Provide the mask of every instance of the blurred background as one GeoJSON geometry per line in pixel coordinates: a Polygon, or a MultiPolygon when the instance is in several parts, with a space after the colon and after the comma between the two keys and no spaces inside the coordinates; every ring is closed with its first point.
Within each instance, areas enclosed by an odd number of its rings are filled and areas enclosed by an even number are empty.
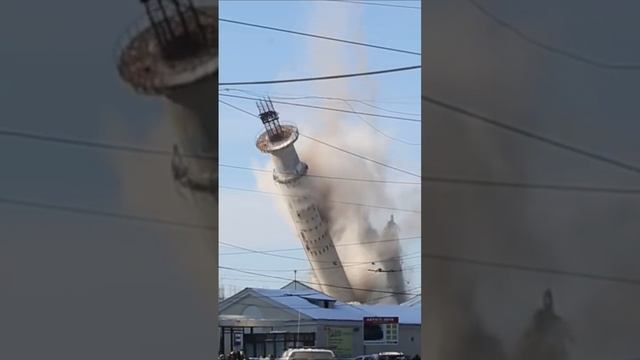
{"type": "Polygon", "coordinates": [[[217,295],[215,259],[210,230],[194,229],[193,209],[178,192],[171,175],[171,146],[176,140],[162,100],[136,94],[117,76],[115,52],[130,25],[146,15],[138,0],[106,3],[65,0],[35,4],[19,1],[4,1],[0,6],[0,105],[0,289],[0,359],[64,358],[69,359],[210,359],[217,351],[216,307],[217,295]],[[169,155],[114,149],[123,146],[156,149],[169,155]]]}
{"type": "Polygon", "coordinates": [[[423,146],[424,191],[423,289],[424,357],[443,359],[632,359],[640,357],[637,335],[640,331],[640,312],[636,304],[640,298],[639,231],[640,160],[637,137],[637,85],[640,78],[640,48],[633,39],[639,28],[634,16],[640,8],[636,2],[555,1],[431,0],[423,2],[423,146]],[[542,302],[545,290],[551,290],[553,307],[542,302]]]}

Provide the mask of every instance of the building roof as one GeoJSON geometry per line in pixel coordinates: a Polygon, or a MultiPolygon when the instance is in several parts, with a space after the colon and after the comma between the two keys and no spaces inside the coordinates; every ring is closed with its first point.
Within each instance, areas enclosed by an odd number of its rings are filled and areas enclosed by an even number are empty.
{"type": "Polygon", "coordinates": [[[289,283],[281,288],[281,289],[290,290],[305,290],[318,291],[318,290],[311,286],[296,280],[294,280],[289,283]]]}
{"type": "Polygon", "coordinates": [[[221,311],[245,296],[252,296],[261,298],[286,310],[297,312],[304,316],[314,320],[347,321],[362,321],[364,317],[386,316],[385,317],[395,316],[399,317],[399,322],[403,324],[421,324],[421,307],[394,305],[375,305],[347,304],[337,300],[323,293],[313,290],[270,289],[254,288],[247,288],[239,293],[225,300],[220,307],[221,311]],[[331,301],[334,305],[328,309],[315,304],[306,299],[331,301]]]}

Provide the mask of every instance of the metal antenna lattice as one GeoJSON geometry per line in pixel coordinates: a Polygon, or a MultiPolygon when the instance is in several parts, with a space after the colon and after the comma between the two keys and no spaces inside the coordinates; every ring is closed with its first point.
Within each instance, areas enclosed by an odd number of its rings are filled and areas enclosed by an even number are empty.
{"type": "Polygon", "coordinates": [[[208,38],[201,21],[197,10],[191,0],[140,0],[144,6],[156,39],[166,60],[177,60],[186,58],[195,55],[206,48],[208,38]],[[169,2],[172,6],[165,3],[169,2]]]}
{"type": "Polygon", "coordinates": [[[259,116],[266,130],[268,136],[271,141],[277,141],[283,139],[284,133],[279,121],[279,116],[270,98],[266,98],[268,99],[258,101],[257,106],[260,113],[259,116]]]}

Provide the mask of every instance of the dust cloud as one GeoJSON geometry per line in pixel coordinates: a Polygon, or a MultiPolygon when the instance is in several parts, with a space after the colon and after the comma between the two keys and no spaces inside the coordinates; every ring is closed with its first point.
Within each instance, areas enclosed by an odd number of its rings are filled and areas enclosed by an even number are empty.
{"type": "MultiPolygon", "coordinates": [[[[419,220],[409,218],[415,214],[395,214],[391,211],[372,210],[361,206],[351,206],[337,203],[343,201],[364,204],[382,204],[393,207],[406,207],[409,203],[419,209],[419,194],[394,191],[381,183],[366,183],[306,177],[301,185],[305,193],[314,197],[322,216],[329,226],[329,231],[342,261],[348,279],[353,288],[392,290],[401,293],[407,292],[407,281],[402,270],[403,249],[400,241],[387,241],[371,246],[370,242],[395,239],[402,234],[419,233],[419,220]],[[396,220],[388,225],[383,219],[389,220],[393,215],[396,220]],[[361,246],[341,245],[362,242],[361,246]]],[[[306,113],[324,117],[313,126],[300,128],[301,137],[296,146],[301,160],[308,164],[310,174],[355,178],[386,179],[388,174],[377,165],[354,158],[306,138],[304,133],[341,148],[384,162],[389,161],[387,154],[388,142],[369,127],[361,123],[354,124],[344,115],[332,112],[306,113]]],[[[307,68],[310,72],[323,73],[345,73],[354,71],[351,57],[334,44],[318,41],[309,42],[307,68]]],[[[332,33],[357,40],[357,35],[349,33],[349,24],[358,23],[361,9],[357,7],[335,9],[325,6],[317,5],[310,23],[310,31],[321,33],[326,31],[326,18],[332,18],[332,33]]],[[[311,91],[316,94],[329,94],[333,97],[352,98],[376,98],[376,80],[372,78],[362,78],[356,89],[333,82],[318,82],[313,84],[311,91]]],[[[407,300],[408,296],[400,294],[395,296],[369,291],[355,291],[355,299],[344,299],[348,301],[398,303],[407,300]]],[[[260,175],[257,179],[259,188],[268,191],[279,191],[270,177],[260,175]]],[[[356,71],[365,71],[369,68],[365,53],[355,49],[356,71]]],[[[284,217],[294,226],[284,200],[279,200],[278,208],[284,217]]],[[[281,120],[285,122],[292,117],[281,111],[281,120]]],[[[268,162],[266,169],[272,169],[272,164],[268,162]]]]}
{"type": "MultiPolygon", "coordinates": [[[[467,1],[426,1],[424,11],[423,93],[501,122],[632,163],[637,163],[637,143],[629,134],[639,130],[630,120],[637,111],[632,95],[638,80],[638,72],[617,72],[594,68],[547,52],[523,40],[480,13],[467,1]]],[[[633,304],[638,295],[637,288],[623,284],[536,272],[443,260],[432,257],[423,259],[424,358],[455,360],[479,358],[445,349],[465,348],[470,343],[486,343],[487,357],[515,359],[592,359],[637,357],[638,349],[634,336],[640,329],[640,314],[633,304]],[[553,312],[540,307],[540,297],[547,288],[553,289],[555,305],[553,312]],[[497,343],[505,355],[492,355],[497,343]],[[475,334],[466,338],[459,334],[475,334]]],[[[637,278],[638,226],[629,214],[637,212],[637,200],[626,196],[429,183],[424,185],[425,208],[423,252],[526,266],[637,278]]],[[[622,187],[637,187],[637,175],[560,150],[425,102],[424,168],[429,175],[492,181],[622,187]]],[[[625,38],[632,44],[627,27],[636,22],[627,14],[639,10],[636,4],[613,7],[598,2],[574,11],[577,3],[513,4],[482,2],[485,6],[535,38],[558,47],[614,62],[640,59],[638,46],[616,47],[625,38]],[[592,26],[608,17],[607,26],[592,26]]]]}

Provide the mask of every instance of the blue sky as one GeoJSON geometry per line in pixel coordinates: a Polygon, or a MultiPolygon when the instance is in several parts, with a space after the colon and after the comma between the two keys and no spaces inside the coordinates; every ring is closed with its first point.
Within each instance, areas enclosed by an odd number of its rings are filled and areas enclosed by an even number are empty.
{"type": "MultiPolygon", "coordinates": [[[[376,70],[421,64],[419,56],[351,45],[220,22],[220,83],[228,82],[307,77],[376,70]]],[[[221,1],[220,18],[235,20],[420,52],[420,11],[416,9],[396,8],[357,4],[320,1],[221,1]]],[[[220,93],[247,96],[265,95],[290,97],[311,96],[343,97],[366,100],[367,104],[411,115],[386,112],[361,103],[313,99],[300,99],[288,101],[350,110],[349,104],[358,111],[420,119],[420,69],[365,78],[355,78],[308,83],[220,87],[220,93]]],[[[300,247],[284,216],[277,211],[275,197],[221,188],[220,203],[220,241],[262,250],[300,247]]],[[[255,139],[262,129],[260,122],[236,110],[220,104],[220,164],[264,168],[269,157],[258,152],[254,145],[255,139]]],[[[220,266],[261,270],[263,274],[292,278],[294,269],[308,269],[308,262],[255,254],[222,255],[239,251],[220,244],[220,266]]],[[[337,115],[326,111],[275,104],[283,122],[294,122],[302,132],[321,138],[328,116],[335,117],[355,132],[365,126],[362,119],[352,114],[337,115]]],[[[413,172],[420,172],[420,147],[393,141],[377,133],[367,132],[371,142],[378,142],[385,148],[384,161],[413,172]]],[[[368,117],[364,118],[386,135],[412,143],[420,143],[420,123],[368,117]]],[[[226,270],[220,270],[221,284],[234,285],[240,289],[246,286],[279,286],[287,281],[257,277],[226,270]]],[[[220,172],[220,185],[254,189],[258,189],[257,176],[266,176],[247,171],[221,167],[220,172]]],[[[396,207],[419,209],[419,186],[403,185],[389,185],[391,193],[401,192],[416,199],[415,203],[394,203],[396,207]]],[[[257,111],[253,101],[220,96],[221,99],[253,113],[257,111]]],[[[406,261],[414,285],[419,286],[419,258],[413,258],[406,261]]],[[[420,250],[420,239],[403,241],[404,253],[412,254],[420,250]]],[[[386,170],[380,173],[388,179],[411,181],[417,180],[404,174],[386,170]]],[[[389,212],[372,210],[371,217],[377,227],[389,218],[389,212]]],[[[302,251],[292,251],[279,254],[301,258],[306,257],[302,251]]],[[[334,154],[346,161],[361,161],[340,153],[334,154]]],[[[416,230],[411,234],[401,232],[401,236],[416,235],[416,230]]]]}

